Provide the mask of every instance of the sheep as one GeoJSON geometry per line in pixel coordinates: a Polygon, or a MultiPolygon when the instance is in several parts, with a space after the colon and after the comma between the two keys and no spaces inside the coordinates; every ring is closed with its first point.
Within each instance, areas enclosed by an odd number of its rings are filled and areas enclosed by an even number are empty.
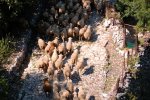
{"type": "Polygon", "coordinates": [[[74,36],[73,35],[73,26],[71,22],[68,29],[68,34],[66,34],[70,37],[74,36]]]}
{"type": "Polygon", "coordinates": [[[42,56],[39,60],[38,58],[37,64],[38,68],[43,68],[47,65],[43,62],[42,56]]]}
{"type": "Polygon", "coordinates": [[[85,23],[85,22],[84,18],[81,18],[77,23],[78,26],[82,28],[84,27],[85,23]]]}
{"type": "Polygon", "coordinates": [[[79,40],[81,41],[83,37],[85,30],[86,32],[87,26],[86,24],[84,27],[79,30],[79,40]]]}
{"type": "Polygon", "coordinates": [[[68,93],[70,92],[65,89],[64,89],[60,91],[61,100],[67,100],[68,99],[70,94],[68,93]]]}
{"type": "Polygon", "coordinates": [[[78,56],[79,52],[78,49],[75,49],[71,56],[71,61],[72,59],[73,63],[77,63],[78,56]]]}
{"type": "Polygon", "coordinates": [[[54,69],[55,71],[53,63],[50,61],[49,60],[49,65],[47,71],[48,75],[51,76],[49,75],[53,76],[54,74],[54,69]]]}
{"type": "Polygon", "coordinates": [[[49,58],[45,55],[45,56],[40,58],[37,62],[37,64],[38,68],[42,68],[45,73],[47,72],[48,62],[49,62],[49,58]]]}
{"type": "Polygon", "coordinates": [[[71,68],[71,70],[73,70],[73,66],[74,62],[73,59],[69,58],[71,59],[68,59],[68,63],[71,68]]]}
{"type": "Polygon", "coordinates": [[[90,40],[92,32],[90,24],[87,28],[87,29],[84,33],[84,35],[83,35],[86,40],[90,40]]]}
{"type": "Polygon", "coordinates": [[[55,65],[55,66],[59,72],[61,70],[63,63],[63,56],[64,55],[60,54],[58,59],[56,60],[55,65]]]}
{"type": "Polygon", "coordinates": [[[84,68],[84,58],[82,58],[77,62],[76,67],[77,71],[79,75],[81,75],[84,68]]]}
{"type": "Polygon", "coordinates": [[[67,29],[65,28],[64,27],[61,33],[61,37],[64,43],[65,40],[65,38],[66,40],[68,36],[67,35],[67,29]]]}
{"type": "Polygon", "coordinates": [[[59,85],[58,81],[55,80],[53,83],[53,92],[59,92],[59,85]]]}
{"type": "Polygon", "coordinates": [[[60,45],[59,43],[58,50],[59,54],[62,53],[65,55],[66,53],[66,47],[65,43],[61,43],[60,45]]]}
{"type": "Polygon", "coordinates": [[[74,36],[78,37],[79,35],[79,28],[78,27],[74,27],[73,30],[73,36],[74,36]]]}
{"type": "Polygon", "coordinates": [[[65,4],[62,4],[58,10],[59,14],[61,14],[65,12],[65,4]]]}
{"type": "Polygon", "coordinates": [[[62,100],[60,99],[60,95],[57,91],[53,91],[53,100],[62,100]]]}
{"type": "Polygon", "coordinates": [[[73,95],[73,100],[79,100],[79,99],[76,92],[74,92],[73,95]]]}
{"type": "Polygon", "coordinates": [[[68,39],[68,42],[66,44],[66,48],[68,52],[71,52],[73,48],[72,39],[70,36],[68,39]]]}
{"type": "Polygon", "coordinates": [[[86,95],[81,85],[79,88],[78,96],[79,100],[85,100],[86,99],[86,95]]]}
{"type": "Polygon", "coordinates": [[[84,18],[85,22],[89,17],[89,16],[87,12],[87,10],[83,10],[82,17],[83,18],[84,18]]]}
{"type": "Polygon", "coordinates": [[[48,78],[46,78],[42,81],[44,81],[43,87],[44,93],[45,91],[46,95],[52,91],[52,86],[48,80],[48,78]]]}
{"type": "Polygon", "coordinates": [[[84,8],[89,12],[91,12],[91,5],[90,7],[91,1],[89,0],[87,1],[83,1],[83,8],[84,8]]]}
{"type": "Polygon", "coordinates": [[[79,8],[80,4],[79,3],[75,3],[77,4],[73,7],[73,11],[75,11],[79,8]]]}
{"type": "Polygon", "coordinates": [[[81,14],[83,9],[82,10],[82,6],[81,6],[77,9],[76,14],[81,14]]]}
{"type": "Polygon", "coordinates": [[[50,12],[53,16],[54,15],[56,11],[53,5],[50,10],[50,12]]]}
{"type": "Polygon", "coordinates": [[[69,65],[65,65],[64,70],[63,68],[63,72],[65,79],[70,78],[71,74],[71,69],[69,65]]]}
{"type": "Polygon", "coordinates": [[[57,60],[58,56],[56,46],[51,57],[51,59],[53,63],[57,60]]]}
{"type": "Polygon", "coordinates": [[[56,36],[54,40],[53,41],[53,42],[56,46],[56,48],[59,44],[59,38],[57,37],[56,36]]]}
{"type": "Polygon", "coordinates": [[[69,79],[67,83],[67,90],[71,93],[73,93],[74,88],[73,83],[71,79],[69,79]]]}
{"type": "Polygon", "coordinates": [[[51,56],[55,47],[56,46],[53,42],[49,41],[47,46],[45,48],[45,52],[49,54],[51,56]]]}
{"type": "Polygon", "coordinates": [[[69,15],[69,19],[72,19],[75,15],[72,11],[69,15]]]}
{"type": "Polygon", "coordinates": [[[79,14],[77,12],[75,15],[71,20],[72,24],[75,26],[77,23],[79,18],[79,14]]]}
{"type": "Polygon", "coordinates": [[[38,40],[38,45],[41,50],[43,50],[44,49],[46,45],[44,40],[40,38],[38,40]]]}

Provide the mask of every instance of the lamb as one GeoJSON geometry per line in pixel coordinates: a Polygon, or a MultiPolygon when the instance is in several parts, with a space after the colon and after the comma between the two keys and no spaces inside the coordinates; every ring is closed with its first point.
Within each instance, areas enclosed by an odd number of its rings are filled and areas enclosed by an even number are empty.
{"type": "Polygon", "coordinates": [[[77,62],[76,67],[77,71],[79,75],[81,75],[84,68],[84,58],[82,58],[77,62]]]}
{"type": "Polygon", "coordinates": [[[77,63],[78,56],[79,52],[78,49],[75,49],[71,56],[71,61],[72,59],[73,63],[77,63]]]}
{"type": "Polygon", "coordinates": [[[50,61],[49,60],[49,65],[47,71],[48,75],[51,76],[49,75],[53,76],[54,74],[54,69],[55,71],[53,63],[50,61]]]}
{"type": "Polygon", "coordinates": [[[79,40],[81,41],[85,31],[86,31],[87,27],[87,25],[84,26],[84,27],[79,30],[79,40]]]}
{"type": "Polygon", "coordinates": [[[60,98],[60,94],[58,92],[54,91],[53,94],[53,100],[62,100],[60,98]]]}
{"type": "Polygon", "coordinates": [[[85,36],[83,37],[87,40],[90,40],[92,32],[91,27],[90,25],[89,25],[83,36],[85,36]]]}
{"type": "Polygon", "coordinates": [[[69,79],[67,83],[67,90],[71,93],[73,93],[74,87],[71,79],[69,79]]]}
{"type": "Polygon", "coordinates": [[[73,36],[74,36],[78,37],[79,35],[79,28],[78,27],[74,27],[73,30],[73,36]]]}
{"type": "Polygon", "coordinates": [[[40,38],[38,40],[38,45],[41,50],[43,50],[44,49],[46,45],[44,40],[40,38]]]}
{"type": "Polygon", "coordinates": [[[84,18],[81,18],[77,23],[78,26],[82,28],[84,27],[85,23],[85,22],[84,18]]]}
{"type": "Polygon", "coordinates": [[[66,65],[65,66],[63,70],[63,72],[65,79],[70,78],[71,74],[71,70],[70,66],[66,65]]]}
{"type": "Polygon", "coordinates": [[[45,91],[46,95],[52,91],[52,85],[49,83],[48,78],[46,78],[42,81],[44,81],[43,87],[44,93],[45,91]]]}
{"type": "Polygon", "coordinates": [[[53,63],[57,60],[58,56],[56,46],[51,57],[51,59],[53,63]]]}
{"type": "Polygon", "coordinates": [[[68,39],[68,42],[66,44],[66,48],[68,52],[71,52],[73,48],[72,39],[70,36],[68,39]]]}
{"type": "Polygon", "coordinates": [[[86,95],[81,85],[79,88],[78,96],[79,100],[85,100],[86,99],[86,95]]]}
{"type": "Polygon", "coordinates": [[[59,43],[58,50],[59,54],[62,53],[65,55],[66,53],[66,47],[65,43],[61,43],[60,45],[59,43]]]}
{"type": "Polygon", "coordinates": [[[56,60],[55,65],[55,66],[59,72],[61,70],[63,63],[63,56],[64,55],[60,54],[58,59],[56,60]]]}

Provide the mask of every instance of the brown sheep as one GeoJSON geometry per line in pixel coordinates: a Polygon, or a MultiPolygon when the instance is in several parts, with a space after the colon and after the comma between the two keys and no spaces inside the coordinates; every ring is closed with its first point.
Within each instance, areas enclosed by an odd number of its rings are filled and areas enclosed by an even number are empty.
{"type": "Polygon", "coordinates": [[[54,50],[56,46],[53,42],[49,41],[47,46],[45,48],[45,52],[49,54],[51,56],[53,52],[53,50],[54,50]]]}
{"type": "Polygon", "coordinates": [[[64,89],[60,91],[61,100],[67,100],[68,99],[70,94],[69,95],[69,91],[68,91],[64,89]]]}
{"type": "Polygon", "coordinates": [[[53,76],[54,74],[54,69],[55,71],[53,63],[50,61],[49,60],[49,65],[47,71],[48,75],[49,75],[53,76]]]}
{"type": "Polygon", "coordinates": [[[53,84],[53,91],[58,92],[59,92],[59,85],[58,81],[54,81],[53,84]]]}
{"type": "Polygon", "coordinates": [[[67,83],[67,90],[71,93],[73,93],[74,89],[73,83],[71,79],[69,79],[67,83]]]}
{"type": "Polygon", "coordinates": [[[59,43],[58,50],[59,54],[62,53],[65,55],[66,53],[66,47],[65,43],[61,43],[60,45],[59,43]]]}
{"type": "Polygon", "coordinates": [[[43,88],[44,92],[47,94],[51,92],[52,90],[52,86],[48,80],[48,78],[46,78],[42,81],[44,81],[43,88]]]}
{"type": "Polygon", "coordinates": [[[61,14],[65,12],[65,4],[62,4],[60,8],[58,10],[59,14],[61,14]]]}
{"type": "Polygon", "coordinates": [[[79,30],[79,40],[81,41],[83,37],[85,30],[86,32],[87,26],[86,24],[84,27],[79,30]]]}
{"type": "Polygon", "coordinates": [[[84,58],[82,58],[79,60],[78,61],[76,65],[76,68],[79,75],[81,75],[84,68],[84,58]]]}
{"type": "Polygon", "coordinates": [[[56,68],[59,72],[61,70],[63,63],[63,56],[64,55],[60,54],[58,59],[56,60],[55,65],[56,68]]]}
{"type": "Polygon", "coordinates": [[[43,50],[44,49],[46,45],[44,40],[40,38],[38,40],[38,45],[41,50],[43,50]]]}
{"type": "Polygon", "coordinates": [[[86,99],[86,95],[81,85],[79,88],[78,96],[79,100],[85,100],[86,99]]]}
{"type": "Polygon", "coordinates": [[[66,48],[68,52],[71,52],[73,48],[72,39],[70,36],[68,39],[68,42],[66,44],[66,48]]]}
{"type": "Polygon", "coordinates": [[[70,37],[74,36],[73,35],[73,26],[71,22],[68,28],[68,34],[66,34],[70,37]]]}
{"type": "Polygon", "coordinates": [[[78,27],[74,27],[73,30],[73,36],[78,37],[79,35],[79,28],[78,27]]]}
{"type": "Polygon", "coordinates": [[[63,68],[63,72],[65,79],[72,77],[71,76],[71,69],[69,65],[65,65],[64,70],[63,68]]]}
{"type": "Polygon", "coordinates": [[[59,38],[57,37],[55,37],[55,40],[54,38],[53,42],[57,47],[59,44],[59,38]]]}
{"type": "Polygon", "coordinates": [[[79,52],[78,49],[75,49],[71,56],[71,61],[72,59],[73,63],[77,63],[78,56],[79,52]]]}
{"type": "Polygon", "coordinates": [[[74,4],[73,11],[76,11],[80,6],[79,2],[78,4],[77,2],[75,6],[74,4]]]}
{"type": "Polygon", "coordinates": [[[60,95],[57,91],[53,91],[53,100],[62,100],[60,99],[60,95]]]}
{"type": "Polygon", "coordinates": [[[56,46],[51,57],[51,59],[53,63],[57,60],[58,56],[56,46]]]}
{"type": "Polygon", "coordinates": [[[84,38],[87,40],[90,40],[92,32],[91,28],[90,24],[84,34],[84,38]]]}
{"type": "Polygon", "coordinates": [[[73,95],[73,100],[79,100],[79,99],[76,92],[74,92],[73,95]]]}

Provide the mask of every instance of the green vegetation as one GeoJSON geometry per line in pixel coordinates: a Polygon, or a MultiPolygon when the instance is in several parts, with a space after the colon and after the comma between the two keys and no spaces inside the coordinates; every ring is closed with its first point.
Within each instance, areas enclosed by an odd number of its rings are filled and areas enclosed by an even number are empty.
{"type": "Polygon", "coordinates": [[[7,59],[14,50],[13,45],[14,47],[14,43],[11,41],[13,41],[12,38],[11,39],[8,35],[6,38],[2,38],[0,41],[0,65],[7,61],[7,59]]]}
{"type": "Polygon", "coordinates": [[[136,30],[139,31],[150,30],[150,1],[148,0],[117,0],[116,6],[115,4],[117,10],[120,12],[121,16],[121,18],[125,20],[125,19],[129,21],[128,22],[132,23],[132,21],[134,21],[133,24],[134,22],[136,26],[136,30]]]}
{"type": "Polygon", "coordinates": [[[136,78],[136,74],[138,71],[138,69],[134,67],[137,62],[139,62],[139,57],[137,56],[133,56],[135,57],[129,57],[128,63],[129,67],[128,70],[131,74],[132,73],[133,78],[136,78]]]}
{"type": "Polygon", "coordinates": [[[7,80],[3,77],[0,77],[0,96],[1,100],[7,100],[8,90],[9,88],[7,80]]]}

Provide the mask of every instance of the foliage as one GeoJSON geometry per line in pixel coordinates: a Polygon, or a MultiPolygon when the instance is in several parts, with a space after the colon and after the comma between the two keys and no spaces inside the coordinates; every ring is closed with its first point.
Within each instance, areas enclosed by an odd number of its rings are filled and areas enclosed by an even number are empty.
{"type": "Polygon", "coordinates": [[[142,30],[140,29],[144,30],[147,29],[145,30],[150,30],[150,19],[149,21],[150,17],[150,1],[148,0],[117,0],[117,2],[115,6],[116,6],[116,8],[120,13],[122,18],[127,18],[131,17],[135,19],[133,20],[137,20],[137,21],[136,25],[138,30],[142,30]]]}
{"type": "Polygon", "coordinates": [[[0,77],[0,96],[1,100],[6,100],[8,94],[8,90],[9,88],[7,80],[3,77],[0,77]]]}
{"type": "Polygon", "coordinates": [[[6,38],[2,38],[0,41],[0,65],[5,62],[10,55],[14,50],[13,46],[14,44],[10,41],[12,41],[12,37],[11,39],[8,35],[6,38]]]}

